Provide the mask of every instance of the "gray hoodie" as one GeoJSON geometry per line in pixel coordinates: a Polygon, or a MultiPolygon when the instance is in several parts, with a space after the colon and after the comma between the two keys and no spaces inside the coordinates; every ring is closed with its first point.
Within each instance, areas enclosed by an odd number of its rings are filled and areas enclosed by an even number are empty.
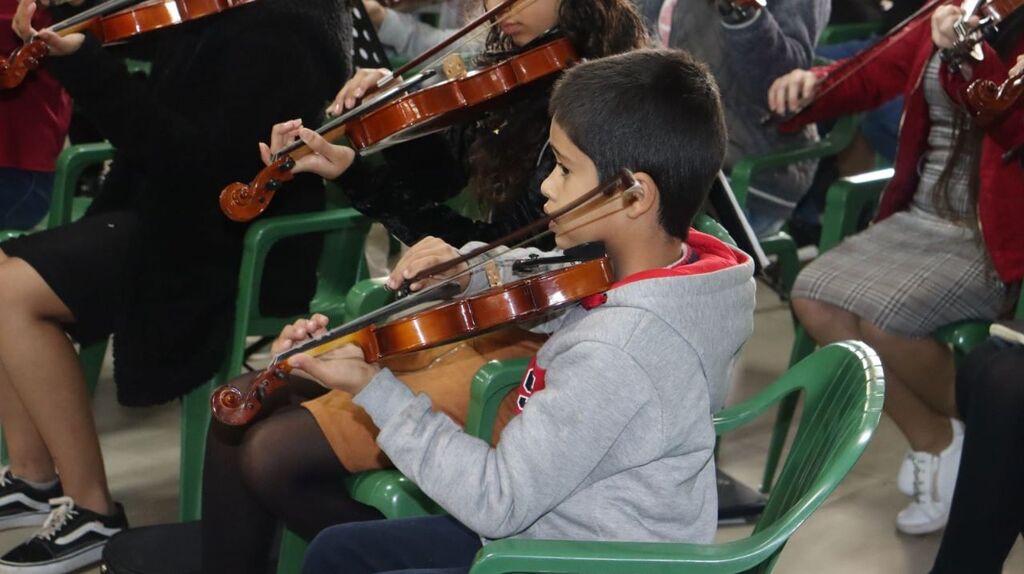
{"type": "MultiPolygon", "coordinates": [[[[428,397],[414,394],[385,368],[355,398],[381,430],[377,441],[396,466],[457,519],[488,540],[510,537],[587,540],[711,542],[716,528],[717,504],[713,452],[715,437],[711,419],[712,403],[724,400],[730,364],[753,329],[754,286],[752,260],[707,235],[692,232],[688,242],[701,258],[687,267],[704,273],[683,275],[670,270],[649,271],[613,286],[603,304],[588,309],[576,304],[539,328],[555,331],[533,360],[543,374],[544,388],[534,393],[522,413],[505,426],[497,448],[465,433],[445,414],[432,411],[428,397]]],[[[524,258],[527,249],[506,252],[504,260],[524,258]]],[[[482,278],[474,276],[470,289],[481,286],[482,278]]]]}

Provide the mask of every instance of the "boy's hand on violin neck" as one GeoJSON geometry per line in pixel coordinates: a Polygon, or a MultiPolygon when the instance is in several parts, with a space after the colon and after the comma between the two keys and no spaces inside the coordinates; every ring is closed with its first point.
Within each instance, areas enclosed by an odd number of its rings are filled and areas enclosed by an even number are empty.
{"type": "Polygon", "coordinates": [[[377,83],[391,72],[385,68],[373,69],[361,69],[356,70],[352,78],[348,80],[338,93],[333,101],[326,110],[328,114],[336,116],[341,115],[344,111],[355,107],[363,96],[376,89],[377,83]]]}
{"type": "Polygon", "coordinates": [[[289,363],[295,368],[302,371],[323,386],[329,388],[348,392],[354,395],[359,393],[373,378],[381,369],[375,364],[366,363],[362,349],[354,345],[349,344],[316,357],[305,354],[296,355],[288,359],[289,363]]]}
{"type": "MultiPolygon", "coordinates": [[[[958,38],[954,29],[954,25],[963,17],[964,12],[960,7],[951,5],[945,5],[939,7],[933,14],[931,19],[932,39],[936,47],[940,49],[948,49],[952,48],[956,45],[958,38]]],[[[968,21],[968,27],[973,28],[977,27],[980,19],[976,16],[972,16],[968,21]]]]}
{"type": "Polygon", "coordinates": [[[84,35],[80,33],[73,33],[62,37],[50,30],[36,31],[32,26],[32,18],[37,9],[36,0],[20,0],[12,22],[12,29],[25,43],[36,37],[47,45],[50,55],[57,56],[70,55],[77,51],[84,41],[84,35]]]}
{"type": "Polygon", "coordinates": [[[776,79],[768,91],[768,107],[775,115],[782,116],[797,112],[802,109],[815,94],[819,80],[816,74],[808,70],[797,69],[776,79]]]}
{"type": "Polygon", "coordinates": [[[266,166],[272,164],[272,155],[298,139],[302,140],[313,152],[297,159],[291,171],[295,173],[314,173],[326,179],[334,179],[346,171],[355,160],[355,151],[348,147],[330,143],[313,130],[303,127],[301,118],[273,125],[270,145],[260,142],[259,147],[262,160],[266,166]]]}
{"type": "Polygon", "coordinates": [[[279,336],[273,343],[271,349],[272,353],[278,354],[292,348],[296,345],[317,337],[321,336],[327,332],[328,318],[321,314],[315,314],[308,319],[299,319],[290,325],[286,325],[282,330],[279,336]]]}
{"type": "MultiPolygon", "coordinates": [[[[398,290],[406,280],[410,279],[423,270],[433,266],[453,259],[459,256],[458,250],[437,237],[426,237],[411,247],[398,262],[386,281],[386,286],[393,291],[398,290]]],[[[410,291],[417,291],[463,272],[469,267],[465,262],[436,276],[422,279],[410,285],[410,291]]],[[[458,279],[461,290],[465,290],[469,282],[469,277],[467,273],[458,279]]]]}

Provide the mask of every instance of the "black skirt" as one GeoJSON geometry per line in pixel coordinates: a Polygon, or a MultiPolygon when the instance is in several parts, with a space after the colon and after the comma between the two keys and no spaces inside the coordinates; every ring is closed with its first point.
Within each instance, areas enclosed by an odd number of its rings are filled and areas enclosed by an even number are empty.
{"type": "Polygon", "coordinates": [[[121,211],[87,216],[64,226],[19,237],[0,243],[0,249],[9,257],[16,257],[25,261],[37,272],[71,312],[75,319],[74,323],[65,325],[66,331],[80,344],[90,344],[111,335],[116,318],[121,311],[125,300],[124,290],[128,253],[138,231],[138,216],[135,212],[121,211]]]}

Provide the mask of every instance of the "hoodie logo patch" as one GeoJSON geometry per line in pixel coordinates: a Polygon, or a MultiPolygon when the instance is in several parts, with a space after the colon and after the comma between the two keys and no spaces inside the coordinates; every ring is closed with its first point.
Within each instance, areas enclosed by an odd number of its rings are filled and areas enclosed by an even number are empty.
{"type": "Polygon", "coordinates": [[[527,370],[520,385],[514,409],[514,414],[520,414],[533,394],[542,390],[546,387],[544,382],[546,370],[537,366],[535,355],[531,360],[527,370]]]}

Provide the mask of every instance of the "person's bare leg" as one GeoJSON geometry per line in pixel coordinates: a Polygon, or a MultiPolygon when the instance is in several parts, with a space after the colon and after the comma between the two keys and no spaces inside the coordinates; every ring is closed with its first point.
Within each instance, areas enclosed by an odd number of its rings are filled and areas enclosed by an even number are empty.
{"type": "MultiPolygon", "coordinates": [[[[930,386],[936,392],[941,392],[945,382],[938,379],[943,373],[930,370],[942,367],[928,362],[929,345],[914,345],[913,341],[924,342],[884,332],[866,321],[861,324],[864,340],[879,353],[886,376],[886,390],[885,411],[898,426],[910,444],[911,450],[940,454],[952,441],[952,429],[949,422],[950,414],[936,409],[930,406],[938,400],[927,401],[911,387],[893,366],[898,364],[904,370],[914,363],[920,372],[914,376],[922,380],[930,374],[937,378],[930,386]]],[[[952,378],[948,382],[952,393],[952,378]]]]}
{"type": "Polygon", "coordinates": [[[61,324],[74,321],[71,312],[29,264],[19,258],[1,258],[0,264],[0,329],[0,355],[6,374],[4,398],[13,393],[19,399],[3,407],[5,436],[9,442],[12,465],[16,468],[24,468],[28,479],[48,474],[43,471],[55,467],[60,476],[65,494],[72,497],[80,506],[101,513],[110,513],[111,507],[104,467],[89,398],[77,355],[61,324]],[[38,447],[40,438],[53,461],[50,465],[38,447]]]}
{"type": "Polygon", "coordinates": [[[825,345],[838,341],[850,339],[862,339],[860,331],[860,320],[858,316],[839,307],[826,303],[810,299],[794,298],[791,303],[794,310],[801,324],[819,345],[825,345]]]}
{"type": "Polygon", "coordinates": [[[905,337],[884,331],[868,323],[864,323],[861,327],[862,332],[873,341],[887,369],[891,370],[893,374],[933,410],[948,418],[957,416],[954,385],[956,371],[953,354],[946,344],[930,337],[922,338],[905,337]]]}

